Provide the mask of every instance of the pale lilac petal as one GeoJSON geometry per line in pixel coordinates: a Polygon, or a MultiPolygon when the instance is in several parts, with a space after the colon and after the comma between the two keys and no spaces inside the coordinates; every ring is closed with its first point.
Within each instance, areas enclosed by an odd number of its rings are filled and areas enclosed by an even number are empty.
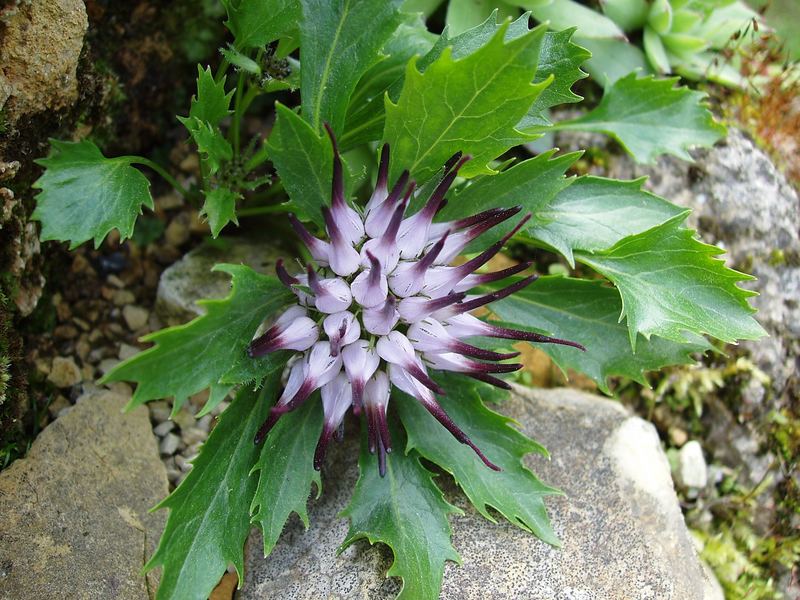
{"type": "Polygon", "coordinates": [[[359,414],[364,390],[367,380],[376,372],[380,363],[380,358],[374,348],[365,340],[359,340],[344,347],[342,351],[343,366],[352,384],[354,413],[359,414]]]}
{"type": "Polygon", "coordinates": [[[276,335],[264,335],[252,341],[248,348],[248,355],[252,358],[257,358],[278,350],[291,350],[304,351],[311,347],[319,338],[319,330],[316,322],[307,317],[301,317],[296,319],[276,335]]]}
{"type": "Polygon", "coordinates": [[[388,286],[387,279],[382,269],[380,262],[375,256],[368,252],[368,257],[370,260],[370,268],[360,273],[351,284],[351,291],[355,299],[362,307],[371,308],[383,304],[386,300],[388,293],[388,286]]]}
{"type": "Polygon", "coordinates": [[[314,294],[314,300],[316,308],[321,312],[328,314],[340,312],[348,309],[352,303],[352,296],[349,285],[341,278],[320,279],[314,270],[309,265],[308,272],[308,284],[314,294]]]}
{"type": "Polygon", "coordinates": [[[364,308],[362,315],[362,321],[365,329],[370,333],[377,335],[387,335],[396,325],[399,319],[399,314],[396,307],[396,302],[394,296],[389,296],[383,306],[379,306],[371,308],[364,308]]]}
{"type": "Polygon", "coordinates": [[[331,351],[334,356],[340,351],[341,347],[354,342],[359,339],[361,331],[360,325],[354,314],[348,311],[341,311],[343,312],[334,313],[326,317],[323,322],[323,328],[331,344],[331,351]]]}

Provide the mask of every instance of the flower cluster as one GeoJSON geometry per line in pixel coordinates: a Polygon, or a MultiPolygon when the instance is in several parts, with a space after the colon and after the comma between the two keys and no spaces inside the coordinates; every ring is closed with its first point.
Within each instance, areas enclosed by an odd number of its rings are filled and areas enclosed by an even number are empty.
{"type": "Polygon", "coordinates": [[[406,171],[388,188],[389,146],[383,146],[375,189],[361,214],[345,202],[342,165],[333,134],[329,130],[334,152],[331,208],[322,208],[329,240],[316,239],[295,216],[290,215],[291,224],[308,249],[317,266],[309,265],[304,273],[291,275],[280,260],[277,264],[277,276],[297,296],[297,303],[284,312],[264,334],[251,341],[248,352],[253,359],[278,350],[294,350],[301,354],[291,364],[285,388],[254,440],[260,444],[281,416],[303,404],[315,390],[320,389],[325,421],[314,459],[314,468],[319,469],[332,436],[342,434],[343,418],[350,407],[357,416],[364,410],[367,422],[369,451],[378,453],[380,474],[384,475],[386,455],[392,449],[386,415],[392,385],[417,399],[458,441],[471,447],[488,467],[499,470],[439,406],[435,396],[446,392],[428,375],[428,368],[458,372],[505,389],[509,385],[492,374],[516,371],[521,364],[498,362],[516,357],[519,353],[502,354],[477,347],[462,340],[476,336],[565,344],[583,349],[579,344],[528,332],[514,330],[486,323],[469,312],[516,292],[535,280],[535,276],[525,277],[498,291],[481,295],[466,295],[472,288],[520,273],[530,266],[529,262],[491,273],[477,273],[531,217],[525,215],[510,232],[472,259],[457,266],[447,266],[479,235],[519,213],[520,207],[489,210],[462,220],[433,223],[458,172],[469,157],[454,156],[444,167],[442,177],[423,207],[410,217],[405,215],[416,188],[406,171]]]}

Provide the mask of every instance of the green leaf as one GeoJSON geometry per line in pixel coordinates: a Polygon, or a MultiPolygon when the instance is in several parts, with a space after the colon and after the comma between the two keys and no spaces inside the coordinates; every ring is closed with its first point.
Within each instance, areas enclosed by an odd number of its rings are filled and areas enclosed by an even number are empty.
{"type": "Polygon", "coordinates": [[[229,109],[234,90],[230,90],[226,95],[225,88],[226,77],[222,77],[219,82],[215,81],[209,66],[204,69],[198,64],[197,93],[191,100],[189,120],[196,119],[214,126],[218,125],[221,121],[231,113],[229,109]]]}
{"type": "Polygon", "coordinates": [[[600,4],[604,13],[626,32],[641,29],[644,25],[647,19],[649,8],[648,4],[646,0],[603,0],[600,4]]]}
{"type": "Polygon", "coordinates": [[[235,208],[237,200],[241,199],[241,194],[233,191],[225,187],[215,187],[205,193],[205,198],[201,213],[207,217],[212,236],[216,238],[227,223],[232,222],[238,225],[235,208]]]}
{"type": "Polygon", "coordinates": [[[276,102],[276,120],[267,144],[269,153],[284,186],[288,193],[295,211],[302,220],[311,220],[324,228],[320,207],[330,203],[333,154],[330,141],[325,137],[318,135],[310,125],[290,109],[276,102]]]}
{"type": "Polygon", "coordinates": [[[381,51],[386,57],[371,68],[363,75],[350,99],[343,135],[340,140],[341,149],[346,150],[362,144],[380,139],[383,130],[385,117],[384,94],[388,92],[390,97],[396,100],[401,90],[407,62],[415,55],[424,55],[429,52],[438,36],[429,32],[420,17],[416,15],[401,23],[381,51]]]}
{"type": "Polygon", "coordinates": [[[499,472],[488,468],[469,447],[459,442],[415,399],[403,394],[398,399],[397,408],[408,435],[407,452],[413,450],[451,474],[475,507],[486,519],[496,522],[488,507],[495,509],[514,525],[533,533],[547,543],[560,545],[550,525],[543,499],[547,496],[561,493],[538,480],[521,462],[525,454],[534,453],[549,456],[544,448],[510,425],[514,420],[487,409],[482,399],[506,395],[492,387],[457,374],[448,374],[438,378],[448,394],[438,398],[439,404],[490,460],[501,468],[499,472]]]}
{"type": "Polygon", "coordinates": [[[699,336],[687,336],[690,342],[680,343],[653,336],[649,339],[639,337],[635,353],[632,351],[627,326],[618,319],[622,308],[619,292],[598,280],[585,280],[546,275],[527,288],[491,305],[492,312],[513,327],[566,339],[583,344],[587,350],[582,352],[574,348],[552,344],[543,344],[535,346],[548,354],[564,372],[571,369],[585,374],[595,381],[603,392],[609,394],[608,377],[623,376],[647,385],[643,373],[671,365],[693,363],[692,353],[706,351],[710,346],[699,336]]]}
{"type": "Polygon", "coordinates": [[[686,210],[642,189],[643,180],[625,181],[589,176],[585,176],[577,179],[537,210],[527,231],[527,235],[548,245],[564,255],[574,268],[573,250],[592,252],[609,248],[627,236],[643,232],[680,214],[686,210]]]}
{"type": "Polygon", "coordinates": [[[320,472],[314,469],[313,460],[316,447],[322,429],[323,417],[321,403],[317,394],[309,400],[300,408],[282,416],[267,437],[252,473],[258,473],[258,485],[250,510],[253,515],[251,521],[258,524],[262,530],[264,542],[264,557],[268,556],[274,548],[286,522],[293,512],[297,514],[308,529],[309,521],[306,507],[312,483],[316,486],[318,497],[321,492],[320,472]]]}
{"type": "Polygon", "coordinates": [[[151,400],[174,396],[173,413],[177,411],[188,397],[220,381],[244,352],[259,324],[265,319],[290,302],[292,296],[280,282],[273,277],[262,275],[243,265],[218,264],[213,269],[229,273],[232,277],[232,292],[226,299],[204,300],[198,302],[207,312],[186,324],[161,330],[144,337],[143,341],[155,342],[154,346],[119,364],[103,378],[102,382],[121,381],[136,381],[138,385],[128,407],[132,408],[151,400]]]}
{"type": "Polygon", "coordinates": [[[651,76],[638,78],[634,72],[614,83],[607,91],[598,106],[586,115],[574,120],[556,123],[555,129],[601,132],[612,136],[629,151],[638,163],[652,163],[660,154],[671,154],[688,161],[692,160],[686,149],[692,146],[709,146],[725,135],[725,128],[714,121],[710,111],[702,102],[706,95],[683,87],[673,87],[679,78],[656,79],[651,76]]]}
{"type": "Polygon", "coordinates": [[[602,14],[572,0],[554,0],[547,4],[531,7],[532,14],[540,22],[549,22],[550,29],[559,31],[573,27],[577,27],[577,36],[589,38],[609,38],[626,39],[625,35],[616,23],[602,14]]]}
{"type": "MultiPolygon", "coordinates": [[[[400,576],[404,583],[397,600],[436,600],[439,596],[445,561],[461,561],[450,542],[451,530],[447,518],[447,514],[461,514],[460,510],[448,503],[433,481],[433,474],[423,467],[415,453],[406,454],[396,451],[388,455],[385,478],[379,477],[377,459],[368,452],[363,434],[359,462],[360,476],[349,504],[341,515],[350,518],[350,528],[341,548],[345,548],[357,540],[366,538],[370,543],[381,542],[389,546],[394,554],[394,561],[386,576],[400,576]]],[[[394,428],[391,433],[394,446],[401,449],[403,439],[398,429],[394,428]]]]}
{"type": "Polygon", "coordinates": [[[30,219],[42,222],[40,240],[70,241],[70,250],[93,238],[95,248],[99,247],[106,235],[116,227],[122,241],[132,236],[137,216],[142,212],[141,207],[154,208],[147,178],[131,165],[138,157],[106,158],[92,141],[68,142],[51,140],[51,152],[47,158],[35,160],[46,170],[32,186],[41,190],[36,197],[37,205],[30,219]]]}
{"type": "Polygon", "coordinates": [[[552,82],[536,99],[526,115],[517,127],[523,131],[532,125],[547,126],[550,122],[546,115],[547,110],[552,107],[567,103],[581,102],[582,97],[572,92],[571,88],[575,82],[588,76],[580,67],[591,56],[590,52],[571,41],[575,28],[557,32],[546,32],[542,44],[541,52],[534,83],[544,82],[552,75],[552,82]]]}
{"type": "Polygon", "coordinates": [[[392,178],[407,168],[418,182],[427,181],[457,150],[472,155],[473,159],[460,172],[467,177],[480,173],[492,173],[486,164],[508,149],[531,138],[516,131],[515,126],[526,113],[535,99],[550,82],[532,84],[545,29],[538,28],[508,42],[504,41],[509,24],[505,22],[486,44],[467,56],[454,60],[451,47],[444,48],[439,57],[420,74],[413,59],[408,64],[403,90],[396,104],[386,98],[386,121],[384,138],[392,147],[392,178]]]}
{"type": "MultiPolygon", "coordinates": [[[[570,185],[571,179],[565,178],[565,172],[582,154],[577,152],[559,156],[554,158],[555,150],[551,150],[532,158],[521,162],[493,176],[485,176],[477,178],[467,186],[456,192],[436,219],[445,221],[458,219],[484,211],[491,208],[504,208],[519,205],[523,207],[522,214],[529,212],[538,216],[559,193],[570,185]]],[[[517,223],[515,219],[487,231],[465,249],[466,253],[478,251],[498,240],[517,223]]]]}
{"type": "Polygon", "coordinates": [[[338,135],[342,134],[349,99],[362,75],[380,59],[379,51],[385,44],[402,20],[399,10],[400,0],[388,0],[377,2],[370,0],[301,0],[303,12],[303,23],[300,28],[302,69],[301,76],[302,114],[316,131],[320,131],[323,123],[327,122],[338,135]]]}
{"type": "Polygon", "coordinates": [[[656,335],[677,341],[685,341],[687,331],[699,334],[707,334],[729,343],[742,339],[756,339],[766,334],[752,316],[754,312],[747,300],[754,292],[737,287],[736,283],[754,278],[725,267],[724,262],[714,257],[722,253],[722,249],[697,241],[693,231],[682,227],[687,212],[647,231],[624,238],[610,249],[592,254],[576,251],[576,259],[603,274],[617,286],[624,304],[619,318],[626,317],[632,346],[636,348],[637,333],[642,333],[647,338],[656,335]]]}
{"type": "Polygon", "coordinates": [[[228,19],[225,24],[234,35],[236,47],[243,49],[261,47],[277,39],[295,27],[300,17],[300,5],[299,0],[222,0],[228,15],[228,19]]]}
{"type": "Polygon", "coordinates": [[[214,126],[209,122],[200,121],[197,117],[184,118],[177,117],[190,133],[198,148],[202,160],[206,163],[209,175],[215,175],[219,170],[224,162],[229,162],[233,156],[232,147],[218,127],[214,126]]]}
{"type": "MultiPolygon", "coordinates": [[[[156,507],[171,509],[158,549],[145,566],[146,571],[162,565],[163,569],[157,594],[157,600],[194,600],[208,597],[226,570],[229,563],[233,563],[241,582],[243,575],[243,547],[250,530],[248,509],[256,488],[256,480],[250,474],[258,455],[258,448],[253,442],[254,435],[267,415],[269,403],[264,401],[263,394],[243,389],[220,418],[193,464],[192,470],[174,492],[156,507]]],[[[271,387],[278,384],[281,370],[276,369],[269,375],[271,387]]]]}

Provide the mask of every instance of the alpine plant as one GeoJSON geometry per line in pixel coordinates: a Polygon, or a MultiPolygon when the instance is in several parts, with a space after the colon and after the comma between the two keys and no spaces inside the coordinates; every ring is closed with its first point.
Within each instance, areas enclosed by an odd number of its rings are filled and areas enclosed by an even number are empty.
{"type": "Polygon", "coordinates": [[[508,390],[508,384],[494,375],[518,370],[522,364],[504,362],[520,353],[498,353],[466,343],[465,338],[479,336],[569,345],[584,350],[579,343],[493,325],[469,313],[532,284],[537,276],[527,276],[495,292],[469,296],[468,292],[477,286],[513,276],[531,267],[527,262],[495,272],[476,274],[531,217],[525,214],[511,231],[470,260],[458,265],[449,265],[474,239],[493,227],[518,215],[522,208],[493,209],[457,221],[433,223],[460,168],[470,158],[456,153],[444,166],[442,178],[422,208],[413,215],[405,214],[416,189],[406,170],[389,188],[388,179],[390,152],[388,144],[382,150],[376,185],[362,215],[345,201],[342,164],[333,133],[326,125],[334,153],[331,204],[322,209],[328,240],[315,238],[293,214],[289,221],[315,261],[302,272],[291,275],[281,259],[276,266],[278,278],[297,296],[297,303],[281,314],[267,331],[250,342],[248,353],[254,359],[282,349],[298,352],[287,364],[288,374],[284,390],[254,438],[256,445],[264,440],[281,416],[305,403],[315,390],[320,389],[324,415],[323,429],[314,455],[314,468],[320,470],[330,439],[343,436],[343,420],[348,410],[366,416],[369,452],[378,454],[379,475],[385,475],[387,453],[393,449],[386,417],[392,386],[416,398],[458,441],[471,447],[489,469],[500,470],[449,417],[436,401],[436,395],[447,393],[429,376],[429,369],[453,371],[508,390]]]}

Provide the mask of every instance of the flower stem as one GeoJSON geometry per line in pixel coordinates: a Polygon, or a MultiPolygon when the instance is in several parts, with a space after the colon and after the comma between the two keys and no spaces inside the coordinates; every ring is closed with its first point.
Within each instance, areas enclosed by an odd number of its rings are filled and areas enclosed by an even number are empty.
{"type": "Polygon", "coordinates": [[[130,163],[143,165],[150,168],[157,173],[179,193],[187,200],[193,200],[193,194],[188,190],[163,168],[157,163],[144,157],[138,156],[127,156],[126,158],[130,163]]]}

